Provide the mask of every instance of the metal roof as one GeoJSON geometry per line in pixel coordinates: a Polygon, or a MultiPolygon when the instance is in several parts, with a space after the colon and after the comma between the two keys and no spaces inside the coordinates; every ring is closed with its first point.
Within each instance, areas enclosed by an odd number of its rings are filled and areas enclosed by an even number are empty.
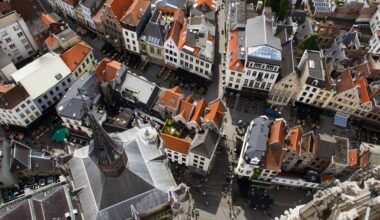
{"type": "Polygon", "coordinates": [[[71,74],[71,71],[58,54],[52,53],[46,53],[32,62],[15,72],[11,75],[14,80],[22,85],[31,97],[33,99],[35,99],[53,87],[62,80],[71,74]],[[60,75],[59,79],[57,79],[57,75],[60,75]],[[41,83],[41,79],[43,79],[43,83],[41,83]]]}
{"type": "Polygon", "coordinates": [[[270,130],[270,126],[272,122],[273,121],[264,116],[260,116],[251,121],[246,139],[244,141],[246,145],[247,143],[247,148],[245,154],[247,156],[248,162],[256,158],[259,160],[263,157],[266,151],[269,132],[270,130]]]}
{"type": "Polygon", "coordinates": [[[157,132],[151,125],[147,124],[139,128],[135,127],[120,133],[110,135],[111,138],[122,144],[128,158],[128,165],[120,175],[116,177],[108,176],[104,175],[93,160],[88,156],[89,146],[84,147],[76,150],[73,159],[69,160],[69,165],[76,188],[82,188],[78,196],[86,219],[127,219],[132,217],[132,212],[131,207],[135,208],[138,213],[142,213],[155,207],[167,204],[168,200],[167,190],[176,184],[169,170],[163,161],[161,160],[162,154],[158,149],[156,144],[157,132]]]}

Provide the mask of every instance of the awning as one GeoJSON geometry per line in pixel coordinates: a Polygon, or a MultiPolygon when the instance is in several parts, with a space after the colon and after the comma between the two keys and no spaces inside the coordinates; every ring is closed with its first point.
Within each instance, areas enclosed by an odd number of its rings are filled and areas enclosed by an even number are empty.
{"type": "Polygon", "coordinates": [[[347,123],[348,121],[349,115],[342,113],[338,112],[335,114],[334,121],[334,125],[337,125],[345,128],[347,127],[347,123]]]}
{"type": "Polygon", "coordinates": [[[67,128],[61,127],[55,127],[53,130],[51,135],[50,138],[52,141],[63,142],[67,135],[68,135],[68,131],[67,128]]]}

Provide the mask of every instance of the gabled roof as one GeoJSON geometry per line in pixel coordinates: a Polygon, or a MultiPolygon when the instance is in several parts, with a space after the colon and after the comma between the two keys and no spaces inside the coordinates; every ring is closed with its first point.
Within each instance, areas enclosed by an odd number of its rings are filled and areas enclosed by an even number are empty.
{"type": "Polygon", "coordinates": [[[275,170],[281,170],[283,158],[285,154],[285,150],[283,148],[275,147],[268,147],[265,154],[264,167],[264,169],[275,170]]]}
{"type": "Polygon", "coordinates": [[[5,109],[12,109],[22,102],[23,101],[29,96],[26,90],[19,84],[17,85],[13,84],[10,84],[6,85],[0,85],[0,108],[5,109]]]}
{"type": "Polygon", "coordinates": [[[302,136],[302,132],[303,132],[300,126],[296,126],[298,127],[294,127],[289,130],[287,138],[286,137],[287,148],[292,151],[299,152],[300,150],[301,143],[300,143],[302,136]]]}
{"type": "Polygon", "coordinates": [[[350,149],[348,154],[349,160],[349,166],[352,167],[357,165],[358,163],[358,150],[356,149],[351,149],[351,151],[350,149]]]}
{"type": "Polygon", "coordinates": [[[341,73],[341,74],[338,78],[336,86],[336,93],[338,94],[342,92],[344,92],[353,88],[354,86],[354,85],[351,74],[350,70],[345,70],[345,71],[341,73]]]}
{"type": "Polygon", "coordinates": [[[193,98],[191,96],[187,96],[185,99],[180,101],[180,104],[179,109],[177,114],[181,116],[187,121],[189,121],[193,112],[193,107],[194,109],[193,102],[193,98]]]}
{"type": "Polygon", "coordinates": [[[133,1],[131,0],[107,0],[106,5],[108,5],[110,9],[111,10],[118,21],[122,18],[124,12],[132,5],[133,1]]]}
{"type": "Polygon", "coordinates": [[[70,69],[72,71],[73,71],[83,62],[85,57],[92,51],[92,48],[87,44],[83,41],[81,41],[73,46],[69,49],[64,52],[60,55],[62,59],[70,69]]]}
{"type": "Polygon", "coordinates": [[[285,145],[285,140],[286,132],[285,121],[280,119],[275,121],[274,121],[271,126],[270,132],[269,134],[268,145],[272,145],[279,144],[279,146],[284,147],[285,145]]]}
{"type": "Polygon", "coordinates": [[[160,104],[166,106],[177,109],[179,105],[180,99],[184,94],[178,85],[176,87],[169,89],[166,90],[163,95],[159,97],[159,100],[160,104]]]}
{"type": "Polygon", "coordinates": [[[196,134],[190,147],[190,152],[200,155],[207,158],[211,159],[214,152],[217,147],[218,143],[220,137],[219,134],[214,131],[210,129],[208,129],[203,132],[200,132],[196,134]]]}
{"type": "Polygon", "coordinates": [[[99,81],[104,81],[109,82],[114,80],[118,75],[118,73],[120,74],[126,70],[126,67],[122,64],[116,61],[108,59],[109,58],[105,58],[100,62],[99,61],[98,66],[95,67],[94,71],[97,76],[99,81]]]}
{"type": "Polygon", "coordinates": [[[362,104],[366,104],[369,100],[370,102],[369,95],[367,88],[368,86],[365,78],[361,76],[362,77],[357,78],[354,82],[354,84],[359,86],[359,93],[361,101],[362,104]]]}
{"type": "Polygon", "coordinates": [[[220,128],[222,121],[224,117],[225,111],[226,113],[226,108],[220,99],[216,99],[218,100],[215,100],[208,105],[209,109],[209,110],[204,117],[206,121],[213,121],[217,127],[218,128],[220,128]]]}
{"type": "Polygon", "coordinates": [[[198,100],[195,108],[194,113],[190,121],[194,121],[195,122],[199,125],[201,124],[201,117],[203,117],[207,104],[207,100],[206,102],[205,98],[201,98],[203,99],[198,100]]]}
{"type": "Polygon", "coordinates": [[[187,155],[189,151],[192,141],[190,140],[180,138],[163,133],[161,133],[161,139],[162,137],[164,147],[177,152],[187,155]]]}
{"type": "Polygon", "coordinates": [[[55,19],[48,14],[42,14],[40,17],[40,19],[44,24],[49,26],[51,24],[56,23],[55,19]]]}
{"type": "Polygon", "coordinates": [[[203,11],[214,10],[216,9],[216,4],[217,4],[215,0],[195,0],[195,2],[194,7],[201,8],[203,11]]]}
{"type": "Polygon", "coordinates": [[[229,47],[229,58],[230,56],[229,65],[229,69],[232,70],[242,72],[244,72],[244,63],[239,58],[242,50],[241,46],[243,46],[243,50],[244,49],[244,45],[239,45],[239,31],[237,30],[235,30],[230,32],[230,37],[228,45],[229,47]]]}
{"type": "Polygon", "coordinates": [[[121,19],[121,22],[134,26],[135,26],[139,23],[143,13],[145,13],[146,10],[150,10],[150,1],[148,0],[134,0],[132,4],[128,9],[125,14],[121,19]]]}

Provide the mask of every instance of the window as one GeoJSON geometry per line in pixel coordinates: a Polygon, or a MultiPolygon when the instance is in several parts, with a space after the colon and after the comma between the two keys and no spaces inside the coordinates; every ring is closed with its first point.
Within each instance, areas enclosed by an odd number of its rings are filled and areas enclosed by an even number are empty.
{"type": "Polygon", "coordinates": [[[30,114],[30,111],[28,109],[24,111],[27,112],[25,113],[30,114]]]}
{"type": "Polygon", "coordinates": [[[21,110],[18,108],[16,108],[16,112],[19,112],[21,110]]]}
{"type": "Polygon", "coordinates": [[[29,124],[30,122],[27,118],[25,121],[26,124],[29,124]]]}
{"type": "Polygon", "coordinates": [[[22,37],[23,35],[23,33],[22,32],[18,32],[17,35],[18,37],[22,37]]]}
{"type": "Polygon", "coordinates": [[[42,100],[40,99],[38,99],[38,103],[41,104],[42,102],[42,100]]]}
{"type": "Polygon", "coordinates": [[[31,107],[32,110],[35,110],[35,106],[33,104],[31,107]]]}
{"type": "Polygon", "coordinates": [[[70,83],[71,81],[71,79],[69,78],[67,78],[67,82],[70,83]]]}
{"type": "Polygon", "coordinates": [[[22,103],[21,108],[25,108],[26,106],[27,105],[23,104],[22,103]]]}
{"type": "Polygon", "coordinates": [[[25,114],[21,113],[20,116],[22,118],[26,117],[25,116],[25,114]]]}
{"type": "Polygon", "coordinates": [[[13,44],[13,43],[8,46],[12,49],[14,49],[16,47],[15,44],[13,44]]]}
{"type": "Polygon", "coordinates": [[[29,100],[27,100],[26,103],[29,104],[32,102],[29,100]]]}
{"type": "Polygon", "coordinates": [[[61,85],[66,86],[66,83],[64,82],[61,83],[63,84],[61,85]]]}
{"type": "Polygon", "coordinates": [[[5,39],[6,43],[10,43],[11,41],[11,37],[10,39],[9,37],[5,39]]]}
{"type": "Polygon", "coordinates": [[[51,95],[54,95],[53,91],[52,90],[48,93],[51,95]]]}

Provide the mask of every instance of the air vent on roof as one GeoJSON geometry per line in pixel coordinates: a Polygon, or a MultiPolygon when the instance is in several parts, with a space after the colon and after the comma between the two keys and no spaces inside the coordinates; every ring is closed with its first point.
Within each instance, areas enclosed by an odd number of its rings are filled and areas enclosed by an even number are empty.
{"type": "Polygon", "coordinates": [[[314,69],[315,68],[315,64],[313,60],[309,60],[309,68],[314,69]]]}
{"type": "Polygon", "coordinates": [[[56,76],[55,74],[55,78],[58,80],[62,79],[62,76],[59,72],[56,76]]]}

